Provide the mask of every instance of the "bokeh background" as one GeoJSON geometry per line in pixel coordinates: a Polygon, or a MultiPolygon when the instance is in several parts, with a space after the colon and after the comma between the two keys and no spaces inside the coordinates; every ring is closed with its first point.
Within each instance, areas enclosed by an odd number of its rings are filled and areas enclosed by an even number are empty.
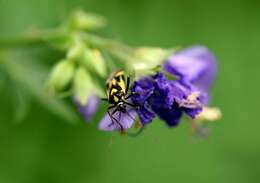
{"type": "MultiPolygon", "coordinates": [[[[260,182],[260,135],[259,131],[260,125],[257,113],[259,114],[259,84],[260,58],[259,54],[260,32],[260,2],[256,0],[238,0],[234,1],[220,0],[216,1],[200,0],[159,0],[12,0],[0,0],[0,37],[11,37],[22,33],[34,27],[43,28],[50,28],[57,25],[68,16],[72,9],[78,8],[101,14],[109,20],[109,26],[102,32],[106,35],[134,46],[145,45],[167,47],[200,44],[208,46],[217,56],[219,65],[219,74],[212,91],[212,104],[221,107],[223,114],[223,118],[217,122],[211,124],[212,132],[208,138],[202,139],[194,137],[190,132],[189,126],[185,121],[176,129],[166,129],[164,124],[157,119],[139,138],[130,138],[97,131],[96,126],[105,109],[100,111],[91,124],[87,125],[81,121],[73,125],[48,110],[34,97],[25,97],[30,103],[29,107],[19,107],[18,114],[14,115],[14,111],[21,105],[27,105],[24,98],[14,97],[24,85],[15,85],[10,81],[1,85],[0,100],[0,183],[82,183],[91,182],[96,183],[147,182],[151,183],[160,182],[206,183],[213,182],[231,183],[260,182]],[[16,122],[15,118],[19,118],[26,108],[28,114],[22,122],[16,122]]],[[[52,66],[57,59],[62,57],[46,45],[40,47],[5,51],[12,52],[19,52],[19,56],[13,58],[21,65],[29,60],[35,63],[45,63],[52,66]]],[[[37,76],[37,72],[31,73],[23,71],[25,78],[33,78],[37,76]]]]}

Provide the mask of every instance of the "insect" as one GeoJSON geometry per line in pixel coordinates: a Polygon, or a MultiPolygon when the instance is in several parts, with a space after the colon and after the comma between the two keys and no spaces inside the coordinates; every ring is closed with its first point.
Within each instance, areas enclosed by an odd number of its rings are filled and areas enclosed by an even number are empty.
{"type": "MultiPolygon", "coordinates": [[[[119,120],[115,118],[114,115],[116,112],[120,112],[119,117],[120,115],[121,117],[121,113],[126,113],[131,117],[127,110],[127,106],[136,107],[135,105],[128,102],[127,99],[131,97],[132,93],[129,94],[130,80],[129,76],[126,76],[123,70],[119,70],[115,72],[107,79],[106,84],[106,88],[107,98],[103,99],[103,100],[107,101],[110,105],[108,108],[107,112],[109,116],[111,119],[112,123],[116,123],[120,127],[120,131],[124,133],[124,129],[122,125],[119,120]],[[111,113],[110,109],[111,110],[113,111],[111,113]]],[[[120,117],[119,118],[120,121],[120,117]]]]}

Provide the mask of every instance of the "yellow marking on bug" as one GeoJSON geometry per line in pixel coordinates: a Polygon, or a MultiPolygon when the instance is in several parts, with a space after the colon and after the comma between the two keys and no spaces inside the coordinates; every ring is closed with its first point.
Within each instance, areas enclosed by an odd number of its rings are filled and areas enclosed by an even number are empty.
{"type": "Polygon", "coordinates": [[[106,82],[107,96],[110,101],[119,102],[121,100],[125,101],[126,89],[126,78],[123,70],[118,70],[110,75],[106,82]],[[115,97],[115,95],[118,91],[119,92],[123,93],[122,97],[118,98],[119,97],[115,97]]]}
{"type": "Polygon", "coordinates": [[[111,96],[115,94],[118,90],[114,88],[110,90],[112,91],[110,92],[111,96]]]}
{"type": "Polygon", "coordinates": [[[112,97],[114,97],[114,101],[117,102],[119,101],[118,97],[114,96],[112,97]]]}

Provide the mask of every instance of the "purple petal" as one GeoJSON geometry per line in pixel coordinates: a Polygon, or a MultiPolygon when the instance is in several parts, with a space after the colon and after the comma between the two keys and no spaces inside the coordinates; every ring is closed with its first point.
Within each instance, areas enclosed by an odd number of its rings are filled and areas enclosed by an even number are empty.
{"type": "Polygon", "coordinates": [[[146,104],[144,106],[140,106],[138,110],[137,111],[138,114],[141,122],[144,126],[145,125],[151,122],[155,116],[155,114],[150,108],[148,103],[144,103],[146,104]]]}
{"type": "Polygon", "coordinates": [[[117,123],[114,119],[113,122],[108,114],[107,114],[103,117],[99,124],[99,129],[105,131],[112,131],[117,130],[126,129],[130,128],[133,124],[135,120],[136,115],[136,111],[134,110],[128,110],[128,113],[119,112],[119,111],[114,114],[113,116],[117,121],[117,123]],[[118,124],[119,122],[120,124],[120,125],[118,124]],[[120,116],[121,114],[121,118],[120,116]]]}
{"type": "Polygon", "coordinates": [[[81,114],[83,117],[87,122],[91,120],[96,111],[98,106],[99,106],[100,99],[94,94],[93,95],[89,97],[86,105],[83,105],[79,103],[75,97],[74,100],[78,108],[78,110],[81,114]]]}
{"type": "Polygon", "coordinates": [[[181,80],[190,82],[196,85],[200,90],[207,91],[215,78],[217,70],[216,60],[214,56],[206,47],[200,46],[193,46],[195,47],[188,48],[173,55],[167,60],[163,66],[165,70],[172,74],[176,76],[179,76],[181,80]]]}
{"type": "Polygon", "coordinates": [[[202,111],[202,107],[193,109],[185,108],[184,107],[184,112],[193,119],[202,111]]]}
{"type": "Polygon", "coordinates": [[[165,76],[161,73],[157,73],[154,78],[155,80],[155,89],[153,95],[153,99],[157,101],[153,101],[159,105],[165,106],[167,108],[171,108],[172,105],[174,101],[175,95],[176,94],[178,94],[178,92],[171,91],[173,90],[173,86],[169,80],[167,80],[165,76]]]}
{"type": "Polygon", "coordinates": [[[134,82],[132,87],[131,90],[134,93],[132,97],[131,98],[134,104],[138,106],[137,112],[139,116],[141,123],[144,125],[151,122],[154,117],[155,117],[155,113],[150,109],[150,105],[148,103],[148,98],[153,94],[154,86],[154,79],[151,77],[144,77],[139,80],[134,82]]]}
{"type": "Polygon", "coordinates": [[[154,104],[153,103],[152,108],[161,119],[165,121],[168,126],[173,127],[178,125],[181,117],[182,115],[182,109],[177,106],[175,107],[170,108],[172,109],[166,108],[165,108],[158,106],[154,104]]]}
{"type": "Polygon", "coordinates": [[[135,93],[132,98],[133,102],[136,104],[140,105],[144,104],[147,100],[147,99],[153,92],[154,85],[154,81],[152,77],[145,77],[139,80],[134,82],[133,85],[132,89],[131,89],[133,93],[135,93]]]}

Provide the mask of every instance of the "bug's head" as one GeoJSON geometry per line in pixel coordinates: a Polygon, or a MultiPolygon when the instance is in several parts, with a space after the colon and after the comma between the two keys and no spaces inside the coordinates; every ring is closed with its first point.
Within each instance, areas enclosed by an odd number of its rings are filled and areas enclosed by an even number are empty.
{"type": "Polygon", "coordinates": [[[126,111],[126,104],[122,102],[119,102],[121,103],[117,103],[119,104],[117,105],[119,110],[123,112],[126,111]]]}

